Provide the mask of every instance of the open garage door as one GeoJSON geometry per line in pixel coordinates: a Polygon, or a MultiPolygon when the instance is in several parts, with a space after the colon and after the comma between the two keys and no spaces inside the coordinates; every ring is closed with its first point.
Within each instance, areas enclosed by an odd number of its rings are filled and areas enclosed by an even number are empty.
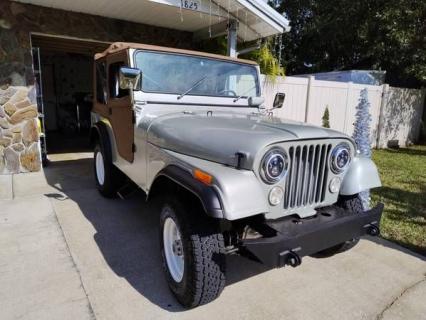
{"type": "Polygon", "coordinates": [[[93,57],[95,53],[103,52],[112,43],[108,42],[104,42],[93,40],[59,36],[39,34],[37,33],[31,33],[31,39],[32,47],[39,47],[44,52],[62,52],[85,55],[93,57]]]}
{"type": "Polygon", "coordinates": [[[88,134],[90,127],[90,111],[92,107],[93,87],[93,58],[95,53],[104,51],[111,43],[89,40],[36,34],[32,34],[31,39],[33,51],[34,67],[35,74],[41,127],[44,132],[42,134],[44,146],[42,150],[44,154],[78,152],[89,150],[88,139],[88,134]]]}

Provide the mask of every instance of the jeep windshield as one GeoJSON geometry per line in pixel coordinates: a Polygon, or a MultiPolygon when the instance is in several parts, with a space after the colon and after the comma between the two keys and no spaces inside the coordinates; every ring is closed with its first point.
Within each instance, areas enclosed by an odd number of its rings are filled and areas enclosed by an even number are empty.
{"type": "Polygon", "coordinates": [[[241,97],[259,96],[260,92],[257,70],[255,66],[241,63],[203,57],[171,53],[144,51],[138,51],[135,58],[136,65],[142,72],[142,92],[169,94],[177,94],[179,98],[188,95],[209,96],[234,98],[241,97]]]}

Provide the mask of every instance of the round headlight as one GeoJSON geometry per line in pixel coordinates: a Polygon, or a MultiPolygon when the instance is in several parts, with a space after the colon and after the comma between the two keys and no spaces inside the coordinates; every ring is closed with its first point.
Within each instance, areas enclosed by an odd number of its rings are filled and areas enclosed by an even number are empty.
{"type": "Polygon", "coordinates": [[[275,183],[279,181],[284,177],[287,172],[288,166],[288,159],[286,154],[280,149],[273,149],[266,153],[266,154],[263,158],[261,164],[260,173],[263,180],[267,183],[271,184],[275,183]]]}
{"type": "Polygon", "coordinates": [[[331,155],[331,169],[334,173],[338,174],[343,172],[343,171],[347,169],[351,160],[351,153],[349,145],[346,143],[341,143],[334,148],[331,155]]]}

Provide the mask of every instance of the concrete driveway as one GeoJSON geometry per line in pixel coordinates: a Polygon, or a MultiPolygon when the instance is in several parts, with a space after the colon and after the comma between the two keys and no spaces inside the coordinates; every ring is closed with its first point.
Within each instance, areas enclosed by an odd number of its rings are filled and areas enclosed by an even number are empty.
{"type": "Polygon", "coordinates": [[[349,252],[325,259],[306,257],[300,267],[269,270],[258,264],[236,256],[228,257],[227,286],[219,299],[210,304],[189,311],[183,310],[169,292],[162,272],[158,240],[158,218],[139,194],[127,200],[108,200],[101,197],[94,188],[92,173],[92,160],[85,154],[55,156],[53,163],[42,173],[17,175],[12,178],[2,178],[0,194],[9,199],[0,200],[0,319],[265,319],[426,319],[426,259],[384,240],[363,239],[358,246],[349,252]],[[8,182],[13,188],[5,188],[8,182]]]}

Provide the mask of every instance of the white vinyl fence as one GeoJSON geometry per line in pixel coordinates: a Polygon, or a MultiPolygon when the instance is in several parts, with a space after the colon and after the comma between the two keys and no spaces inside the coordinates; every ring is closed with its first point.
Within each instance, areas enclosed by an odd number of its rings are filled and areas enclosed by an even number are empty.
{"type": "Polygon", "coordinates": [[[286,96],[283,108],[274,110],[274,115],[283,118],[310,123],[321,126],[324,109],[328,106],[330,117],[330,127],[352,136],[356,110],[361,89],[367,88],[369,101],[371,105],[370,113],[372,118],[371,125],[371,143],[373,147],[385,148],[390,140],[397,140],[401,147],[416,141],[419,134],[426,90],[409,89],[389,87],[387,84],[380,86],[317,80],[312,77],[307,78],[297,77],[278,77],[273,81],[262,76],[262,94],[265,98],[265,104],[267,108],[271,107],[276,93],[284,92],[286,96]]]}

